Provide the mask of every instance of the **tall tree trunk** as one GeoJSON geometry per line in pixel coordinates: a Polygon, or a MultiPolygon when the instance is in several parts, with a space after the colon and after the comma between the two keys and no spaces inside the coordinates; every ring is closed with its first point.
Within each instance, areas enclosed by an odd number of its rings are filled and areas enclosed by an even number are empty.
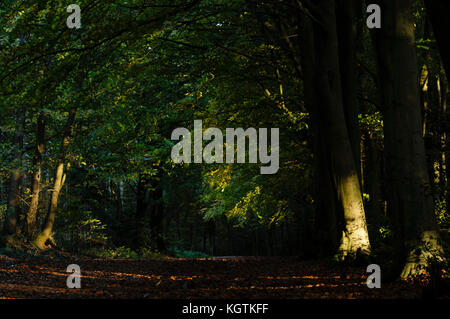
{"type": "Polygon", "coordinates": [[[50,238],[57,212],[59,195],[65,181],[65,175],[64,171],[66,159],[66,151],[69,146],[74,124],[76,115],[76,108],[70,108],[68,118],[64,128],[63,139],[59,153],[55,176],[49,209],[43,226],[41,232],[36,237],[33,242],[34,245],[40,249],[44,249],[46,247],[46,243],[50,238]]]}
{"type": "Polygon", "coordinates": [[[45,111],[42,111],[39,115],[37,120],[36,135],[36,140],[34,162],[34,169],[31,188],[32,192],[31,200],[27,215],[26,222],[26,227],[25,232],[27,236],[31,239],[34,234],[36,226],[36,217],[39,204],[39,200],[41,184],[41,176],[43,155],[45,148],[45,135],[46,117],[47,115],[45,111]]]}
{"type": "Polygon", "coordinates": [[[371,252],[358,174],[359,168],[356,166],[348,131],[343,103],[339,57],[338,39],[336,29],[335,0],[321,0],[316,2],[310,8],[311,13],[317,18],[318,22],[313,22],[315,41],[317,83],[316,88],[321,90],[315,93],[319,94],[317,107],[322,115],[320,120],[325,122],[327,147],[330,152],[332,176],[338,199],[344,214],[344,228],[342,232],[338,254],[339,259],[353,259],[360,255],[367,255],[371,252]]]}
{"type": "Polygon", "coordinates": [[[383,27],[376,32],[377,49],[384,115],[385,157],[386,157],[388,210],[393,222],[398,252],[403,254],[406,262],[401,273],[402,278],[413,276],[424,272],[429,258],[442,253],[438,232],[433,210],[433,205],[427,168],[424,141],[422,133],[422,124],[418,82],[418,69],[415,45],[414,25],[412,13],[413,0],[385,0],[380,3],[383,9],[382,22],[383,27]]]}
{"type": "Polygon", "coordinates": [[[17,233],[17,225],[19,208],[19,192],[22,175],[22,162],[23,150],[24,136],[25,114],[23,107],[17,111],[16,120],[16,128],[14,142],[16,153],[14,157],[13,165],[15,166],[11,172],[9,183],[8,194],[6,217],[4,222],[3,235],[9,236],[17,233]]]}
{"type": "MultiPolygon", "coordinates": [[[[354,138],[360,134],[355,134],[357,126],[354,98],[350,94],[346,96],[351,109],[344,110],[340,67],[352,68],[353,63],[352,58],[339,60],[339,52],[335,0],[301,1],[293,1],[288,12],[284,12],[289,18],[279,14],[278,5],[263,4],[253,0],[246,0],[247,4],[261,23],[270,38],[282,47],[291,58],[295,69],[300,78],[303,76],[305,93],[305,100],[313,121],[314,134],[321,134],[313,137],[315,146],[315,155],[321,166],[319,183],[331,188],[337,199],[335,210],[331,205],[322,212],[318,211],[318,218],[343,219],[342,232],[338,254],[341,259],[354,258],[360,253],[365,256],[371,252],[360,186],[359,177],[359,156],[354,154],[349,133],[349,125],[354,138]],[[287,30],[297,29],[292,23],[301,23],[302,37],[291,38],[287,30]],[[347,124],[347,115],[353,120],[347,124]],[[298,11],[291,10],[297,4],[298,11]],[[267,21],[269,15],[275,21],[267,21]],[[336,212],[342,212],[342,216],[336,216],[336,212]],[[298,38],[303,42],[295,43],[298,38]]],[[[345,20],[343,31],[348,42],[341,47],[342,52],[353,52],[351,40],[349,36],[348,20],[345,20]]],[[[353,86],[351,82],[353,75],[345,78],[347,88],[353,86]]],[[[359,136],[352,145],[359,150],[359,136]]],[[[324,191],[323,195],[330,198],[329,193],[324,191]]],[[[351,29],[350,36],[354,35],[351,29]]]]}
{"type": "Polygon", "coordinates": [[[315,193],[317,203],[314,223],[315,235],[315,241],[318,247],[318,255],[323,256],[333,254],[338,247],[339,241],[339,237],[337,233],[337,216],[338,204],[333,185],[330,162],[330,156],[326,141],[326,127],[321,119],[324,115],[320,113],[318,105],[317,97],[315,61],[316,58],[312,22],[310,19],[301,19],[301,29],[304,36],[303,43],[305,49],[301,51],[302,68],[304,77],[304,81],[305,103],[311,115],[311,126],[313,130],[312,139],[313,151],[315,158],[315,193]]]}
{"type": "Polygon", "coordinates": [[[352,149],[355,165],[357,169],[360,185],[362,180],[361,178],[360,145],[361,140],[359,126],[358,111],[357,88],[357,81],[356,60],[354,40],[356,35],[355,10],[356,5],[354,4],[355,0],[337,0],[336,4],[337,26],[339,50],[339,55],[340,73],[341,79],[343,104],[346,121],[347,129],[352,149]]]}

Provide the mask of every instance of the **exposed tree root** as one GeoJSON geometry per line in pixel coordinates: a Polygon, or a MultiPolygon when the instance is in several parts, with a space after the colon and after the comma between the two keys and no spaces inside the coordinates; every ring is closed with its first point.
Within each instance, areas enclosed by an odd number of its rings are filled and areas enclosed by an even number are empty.
{"type": "Polygon", "coordinates": [[[341,262],[356,262],[362,260],[368,260],[371,253],[370,243],[365,241],[361,240],[362,236],[359,236],[357,232],[352,235],[345,231],[342,232],[341,242],[336,255],[335,254],[335,259],[341,262]]]}
{"type": "Polygon", "coordinates": [[[443,250],[438,237],[435,231],[427,231],[422,234],[419,244],[412,248],[410,251],[400,276],[401,278],[406,280],[429,276],[430,271],[430,267],[439,264],[443,264],[445,261],[443,250]]]}

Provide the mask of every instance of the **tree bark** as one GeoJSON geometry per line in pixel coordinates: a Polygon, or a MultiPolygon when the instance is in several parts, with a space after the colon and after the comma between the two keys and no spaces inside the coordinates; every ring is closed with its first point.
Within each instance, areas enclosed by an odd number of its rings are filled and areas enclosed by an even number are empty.
{"type": "Polygon", "coordinates": [[[355,165],[357,169],[360,185],[361,183],[361,158],[360,144],[361,140],[359,127],[357,91],[357,81],[356,60],[354,40],[356,35],[355,24],[355,7],[354,0],[337,0],[336,5],[337,24],[339,51],[339,60],[342,89],[343,104],[346,121],[347,129],[352,149],[355,165]]]}
{"type": "Polygon", "coordinates": [[[310,9],[311,13],[317,18],[318,22],[313,23],[315,42],[317,83],[316,87],[321,90],[315,93],[318,94],[318,107],[322,115],[320,120],[325,122],[327,147],[330,151],[331,165],[331,170],[336,193],[344,215],[344,224],[337,255],[340,260],[353,259],[361,255],[369,255],[371,250],[368,234],[358,174],[358,170],[356,166],[346,122],[346,118],[343,103],[339,56],[338,37],[336,31],[335,1],[331,0],[316,1],[310,9]]]}
{"type": "Polygon", "coordinates": [[[32,192],[31,200],[27,215],[25,232],[27,236],[31,239],[34,234],[36,226],[36,219],[39,202],[40,191],[41,183],[41,177],[43,154],[45,150],[45,135],[46,117],[47,115],[45,111],[42,111],[39,115],[37,120],[36,135],[36,140],[34,162],[34,169],[31,188],[32,192]]]}
{"type": "Polygon", "coordinates": [[[383,26],[376,34],[377,53],[384,114],[385,154],[386,161],[387,179],[388,212],[393,221],[398,256],[406,258],[406,262],[401,273],[402,278],[412,277],[425,272],[430,257],[442,255],[442,248],[439,242],[439,236],[433,210],[433,205],[427,168],[424,141],[422,133],[422,124],[418,82],[418,68],[415,47],[414,24],[411,10],[413,6],[413,0],[385,0],[380,3],[383,9],[382,22],[383,26]]]}
{"type": "Polygon", "coordinates": [[[64,171],[66,159],[66,151],[70,143],[70,140],[72,133],[76,115],[76,108],[71,108],[69,111],[69,115],[64,128],[63,139],[59,153],[54,182],[50,203],[49,210],[41,231],[36,237],[33,242],[34,245],[40,249],[46,248],[46,242],[50,238],[57,212],[59,195],[62,187],[65,181],[65,175],[64,171]]]}
{"type": "Polygon", "coordinates": [[[324,115],[320,113],[318,105],[317,97],[315,61],[316,57],[312,22],[309,18],[300,20],[302,33],[304,34],[303,42],[304,48],[301,52],[302,67],[304,78],[304,84],[305,104],[311,116],[311,126],[313,131],[312,138],[313,153],[315,158],[315,182],[316,210],[314,222],[315,236],[315,241],[318,247],[317,251],[319,257],[332,254],[337,250],[339,237],[337,233],[337,217],[338,203],[333,184],[332,175],[330,171],[330,155],[327,146],[325,133],[327,129],[321,119],[324,115]]]}
{"type": "MultiPolygon", "coordinates": [[[[317,221],[321,223],[325,219],[336,226],[336,221],[343,220],[338,253],[339,259],[354,258],[360,254],[365,255],[370,254],[370,246],[359,180],[360,167],[354,162],[359,162],[359,156],[354,154],[349,133],[349,127],[354,137],[360,134],[355,134],[357,125],[357,114],[351,92],[346,97],[346,103],[350,108],[347,113],[352,122],[347,123],[346,114],[343,103],[341,68],[351,68],[353,64],[352,58],[342,57],[341,62],[338,42],[335,0],[303,1],[290,1],[284,11],[277,5],[264,4],[251,0],[247,0],[247,4],[264,27],[270,39],[278,43],[291,59],[298,76],[303,78],[306,106],[312,117],[314,153],[319,164],[317,171],[319,187],[325,186],[319,193],[321,203],[318,207],[317,221]],[[290,38],[288,30],[302,30],[301,37],[290,38]],[[332,189],[334,196],[330,196],[328,189],[332,189]],[[267,21],[269,16],[274,21],[267,21]],[[341,211],[343,216],[336,215],[341,211]],[[331,206],[336,201],[336,207],[331,206]],[[298,8],[297,12],[291,8],[298,8]],[[335,198],[332,202],[331,197],[335,198]]],[[[341,46],[342,54],[353,50],[351,41],[348,37],[348,20],[345,19],[343,31],[348,42],[341,46]]],[[[345,77],[346,86],[352,86],[352,76],[345,77]]],[[[359,137],[354,139],[353,147],[359,150],[359,137]]],[[[329,242],[333,241],[332,227],[330,234],[329,242]]]]}

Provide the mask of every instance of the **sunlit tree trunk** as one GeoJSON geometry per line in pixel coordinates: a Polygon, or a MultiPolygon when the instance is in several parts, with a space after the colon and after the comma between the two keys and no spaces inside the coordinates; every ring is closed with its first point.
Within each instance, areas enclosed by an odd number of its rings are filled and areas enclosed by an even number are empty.
{"type": "Polygon", "coordinates": [[[369,240],[361,191],[358,175],[359,167],[356,166],[349,136],[343,103],[339,57],[338,37],[336,31],[335,0],[321,0],[314,3],[310,8],[313,15],[317,18],[318,22],[313,24],[315,39],[317,85],[318,91],[318,106],[321,110],[321,120],[325,123],[327,138],[327,146],[330,152],[332,176],[338,199],[343,211],[344,224],[338,251],[339,259],[353,259],[360,255],[370,255],[371,248],[369,240]]]}
{"type": "Polygon", "coordinates": [[[413,6],[413,0],[381,1],[383,12],[382,28],[378,31],[376,37],[384,115],[385,155],[386,159],[387,181],[388,211],[393,221],[398,252],[404,252],[403,257],[407,259],[400,276],[404,278],[423,273],[430,257],[441,255],[442,251],[433,210],[433,205],[427,168],[424,141],[422,133],[422,124],[418,82],[418,71],[412,10],[413,6]]]}
{"type": "Polygon", "coordinates": [[[43,249],[46,247],[46,243],[50,238],[57,212],[59,195],[62,187],[65,181],[65,175],[64,171],[66,162],[66,151],[70,143],[70,140],[72,133],[76,115],[76,108],[70,108],[69,115],[64,128],[63,138],[58,158],[53,187],[51,196],[49,209],[41,231],[32,242],[37,248],[43,249]]]}
{"type": "Polygon", "coordinates": [[[39,199],[40,195],[42,166],[43,155],[45,147],[45,134],[46,116],[46,112],[42,111],[39,115],[37,120],[35,153],[34,164],[34,169],[31,188],[32,194],[31,200],[27,215],[25,227],[26,227],[25,231],[26,235],[30,238],[34,235],[36,224],[36,217],[39,204],[39,199]]]}
{"type": "MultiPolygon", "coordinates": [[[[311,115],[314,134],[314,154],[320,166],[317,171],[318,184],[323,187],[319,194],[318,220],[322,226],[322,221],[326,220],[335,226],[342,219],[339,251],[338,255],[341,259],[354,258],[359,254],[366,255],[371,252],[359,180],[359,156],[353,152],[352,140],[355,152],[359,154],[359,132],[357,135],[357,111],[353,93],[346,95],[347,113],[343,104],[342,81],[340,68],[353,68],[352,30],[348,20],[351,15],[351,9],[344,9],[347,15],[342,24],[342,36],[348,41],[342,44],[340,53],[338,42],[335,0],[305,1],[293,1],[289,4],[292,11],[292,20],[278,15],[278,10],[270,5],[265,6],[266,14],[262,12],[264,5],[259,6],[257,1],[247,0],[248,5],[262,24],[270,38],[279,44],[291,59],[299,77],[303,79],[305,94],[305,103],[311,115]],[[287,30],[292,30],[297,22],[301,25],[301,36],[291,38],[287,30]],[[341,61],[338,56],[350,53],[350,57],[342,56],[341,61]],[[349,127],[352,131],[353,139],[350,138],[349,127]],[[329,188],[335,196],[330,196],[329,188]],[[336,201],[336,207],[331,206],[336,201]],[[347,115],[351,122],[347,122],[347,115]]],[[[353,76],[344,76],[346,89],[353,87],[353,76]]],[[[332,227],[323,227],[330,230],[330,237],[325,240],[329,243],[333,242],[332,227]]]]}

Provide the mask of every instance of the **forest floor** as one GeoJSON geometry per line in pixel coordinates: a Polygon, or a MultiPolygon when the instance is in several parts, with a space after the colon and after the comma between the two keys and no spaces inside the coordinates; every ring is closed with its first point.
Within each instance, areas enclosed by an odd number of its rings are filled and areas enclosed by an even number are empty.
{"type": "MultiPolygon", "coordinates": [[[[399,281],[383,283],[381,289],[369,289],[366,285],[366,268],[331,266],[327,262],[309,261],[300,261],[294,258],[254,257],[199,258],[195,259],[169,258],[162,258],[147,260],[99,259],[68,255],[63,257],[11,257],[0,254],[0,299],[11,298],[90,298],[189,299],[205,299],[228,298],[250,299],[255,298],[264,299],[272,298],[285,299],[361,299],[374,298],[400,299],[422,298],[423,289],[421,286],[399,281]],[[66,285],[68,275],[66,271],[68,264],[78,264],[81,269],[81,289],[68,289],[66,285]]],[[[450,298],[450,294],[445,294],[443,298],[450,298]]]]}

